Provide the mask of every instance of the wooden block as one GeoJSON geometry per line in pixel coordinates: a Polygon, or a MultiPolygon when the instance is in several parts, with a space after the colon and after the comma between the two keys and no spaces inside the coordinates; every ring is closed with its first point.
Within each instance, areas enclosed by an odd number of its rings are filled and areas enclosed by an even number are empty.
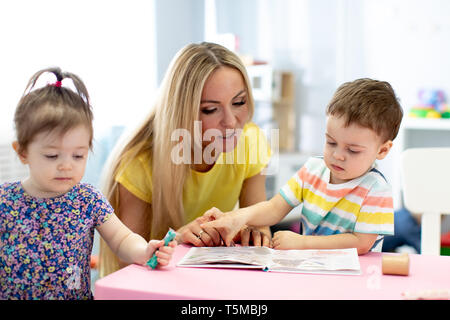
{"type": "Polygon", "coordinates": [[[409,256],[406,252],[402,254],[383,254],[382,259],[382,273],[385,274],[396,275],[400,275],[409,276],[409,256]]]}

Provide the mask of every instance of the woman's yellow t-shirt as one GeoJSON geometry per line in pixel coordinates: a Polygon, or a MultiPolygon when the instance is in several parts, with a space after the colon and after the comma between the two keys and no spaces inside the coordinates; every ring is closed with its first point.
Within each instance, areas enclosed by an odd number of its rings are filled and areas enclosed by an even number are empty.
{"type": "MultiPolygon", "coordinates": [[[[212,168],[207,172],[199,172],[191,170],[192,178],[186,180],[183,193],[183,204],[187,223],[202,215],[213,206],[224,212],[232,210],[238,201],[244,180],[261,172],[268,164],[271,152],[264,134],[258,126],[252,123],[247,123],[244,127],[236,148],[232,151],[221,154],[212,168]]],[[[152,203],[152,180],[151,157],[149,151],[139,155],[128,163],[127,167],[121,172],[120,176],[116,176],[116,180],[137,197],[146,202],[152,203]]]]}

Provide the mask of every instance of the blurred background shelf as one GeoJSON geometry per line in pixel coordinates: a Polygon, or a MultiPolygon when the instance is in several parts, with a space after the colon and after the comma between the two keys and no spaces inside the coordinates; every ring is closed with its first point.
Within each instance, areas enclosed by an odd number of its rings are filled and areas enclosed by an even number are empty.
{"type": "Polygon", "coordinates": [[[402,125],[405,130],[450,130],[450,119],[436,119],[416,118],[405,118],[403,121],[403,125],[402,125]]]}

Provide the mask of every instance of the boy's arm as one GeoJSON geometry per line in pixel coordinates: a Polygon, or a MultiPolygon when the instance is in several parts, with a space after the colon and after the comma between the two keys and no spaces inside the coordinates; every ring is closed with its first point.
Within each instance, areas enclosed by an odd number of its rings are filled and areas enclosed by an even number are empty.
{"type": "Polygon", "coordinates": [[[357,233],[344,233],[340,234],[323,236],[313,235],[304,236],[288,231],[281,231],[276,233],[273,238],[273,243],[274,249],[332,249],[353,248],[357,248],[358,254],[362,255],[366,253],[371,249],[379,234],[357,233]]]}
{"type": "MultiPolygon", "coordinates": [[[[112,214],[108,220],[97,228],[97,230],[101,236],[106,242],[113,252],[124,262],[131,263],[145,264],[150,258],[156,249],[164,246],[164,242],[153,240],[148,242],[141,236],[133,232],[125,226],[115,214],[112,214]]],[[[172,249],[168,248],[165,248],[160,256],[164,259],[161,264],[165,265],[169,263],[165,260],[170,260],[172,249]]],[[[176,245],[171,245],[172,248],[176,245]]]]}
{"type": "Polygon", "coordinates": [[[249,207],[241,209],[244,211],[245,209],[246,219],[246,224],[250,226],[258,227],[267,226],[271,226],[279,222],[293,209],[280,194],[276,194],[274,197],[267,201],[261,202],[249,207]]]}
{"type": "Polygon", "coordinates": [[[214,228],[219,232],[226,245],[230,245],[234,237],[244,225],[252,226],[256,227],[269,226],[276,224],[289,213],[292,208],[279,193],[271,199],[267,201],[260,202],[251,206],[247,207],[224,214],[215,208],[208,210],[205,215],[209,214],[216,220],[205,223],[200,226],[203,228],[214,228]]]}

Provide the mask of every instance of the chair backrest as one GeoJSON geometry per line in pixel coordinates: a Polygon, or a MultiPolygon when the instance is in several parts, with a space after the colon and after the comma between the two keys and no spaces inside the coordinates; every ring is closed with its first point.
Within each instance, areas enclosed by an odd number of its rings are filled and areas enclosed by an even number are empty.
{"type": "Polygon", "coordinates": [[[409,211],[415,213],[450,213],[450,148],[413,148],[405,150],[402,154],[402,164],[401,169],[404,204],[409,211]]]}

